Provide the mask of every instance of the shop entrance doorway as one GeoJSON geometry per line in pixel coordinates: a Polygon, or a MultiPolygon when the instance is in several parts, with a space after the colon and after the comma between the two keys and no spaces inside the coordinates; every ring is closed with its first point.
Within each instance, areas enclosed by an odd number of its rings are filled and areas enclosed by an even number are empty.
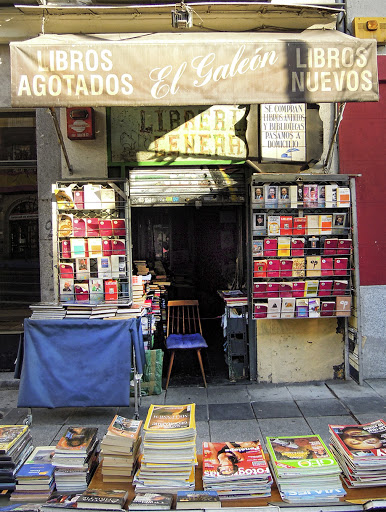
{"type": "MultiPolygon", "coordinates": [[[[202,206],[198,208],[194,206],[141,207],[131,209],[132,225],[133,260],[146,260],[150,269],[155,265],[156,261],[162,261],[171,284],[168,290],[168,299],[195,299],[199,301],[204,336],[209,347],[203,357],[205,369],[208,378],[219,380],[228,379],[228,370],[221,322],[224,311],[224,303],[216,291],[232,288],[239,288],[245,284],[245,270],[244,210],[241,205],[235,206],[202,206]]],[[[202,378],[198,364],[187,350],[176,357],[170,385],[196,383],[200,383],[202,378]]],[[[164,368],[167,368],[167,353],[164,368]]],[[[162,347],[163,340],[157,340],[162,347]]]]}

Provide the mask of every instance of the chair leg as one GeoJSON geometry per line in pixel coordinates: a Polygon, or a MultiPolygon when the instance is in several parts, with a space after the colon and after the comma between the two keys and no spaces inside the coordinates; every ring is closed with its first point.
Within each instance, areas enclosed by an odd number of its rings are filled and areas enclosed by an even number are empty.
{"type": "Polygon", "coordinates": [[[205,388],[207,388],[207,384],[204,369],[201,354],[201,349],[197,349],[197,354],[201,370],[203,379],[204,381],[205,388]]]}
{"type": "Polygon", "coordinates": [[[165,390],[167,390],[170,378],[172,368],[174,360],[175,353],[174,349],[171,353],[169,365],[168,370],[166,383],[165,390]]]}

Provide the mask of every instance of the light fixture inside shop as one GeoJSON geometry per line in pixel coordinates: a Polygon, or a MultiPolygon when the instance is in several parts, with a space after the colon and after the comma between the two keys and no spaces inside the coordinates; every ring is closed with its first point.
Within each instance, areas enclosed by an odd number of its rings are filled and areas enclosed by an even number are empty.
{"type": "Polygon", "coordinates": [[[192,9],[187,5],[182,0],[180,4],[176,4],[174,9],[171,14],[172,14],[172,26],[175,28],[191,28],[193,25],[193,18],[192,9]]]}

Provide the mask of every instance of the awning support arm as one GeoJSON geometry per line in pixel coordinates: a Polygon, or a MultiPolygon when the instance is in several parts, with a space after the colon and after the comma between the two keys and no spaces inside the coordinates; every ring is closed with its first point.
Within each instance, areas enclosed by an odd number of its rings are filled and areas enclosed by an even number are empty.
{"type": "Polygon", "coordinates": [[[339,127],[341,122],[343,118],[343,115],[346,104],[346,102],[339,104],[338,113],[334,123],[334,128],[327,155],[324,164],[324,168],[327,172],[328,171],[333,152],[339,127]]]}
{"type": "Polygon", "coordinates": [[[68,169],[70,175],[74,174],[73,173],[73,170],[69,160],[68,154],[65,146],[62,133],[55,109],[53,107],[49,107],[49,110],[52,117],[57,134],[59,141],[68,169]]]}

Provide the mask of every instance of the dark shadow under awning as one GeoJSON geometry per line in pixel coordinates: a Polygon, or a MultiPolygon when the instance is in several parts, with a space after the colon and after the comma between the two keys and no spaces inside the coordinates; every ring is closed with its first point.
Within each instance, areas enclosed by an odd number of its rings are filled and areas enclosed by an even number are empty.
{"type": "Polygon", "coordinates": [[[228,104],[287,103],[300,102],[315,103],[378,101],[377,49],[376,40],[355,38],[334,30],[310,30],[298,34],[290,33],[165,33],[149,34],[43,35],[27,41],[11,43],[12,105],[16,107],[71,106],[197,105],[228,104]]]}

